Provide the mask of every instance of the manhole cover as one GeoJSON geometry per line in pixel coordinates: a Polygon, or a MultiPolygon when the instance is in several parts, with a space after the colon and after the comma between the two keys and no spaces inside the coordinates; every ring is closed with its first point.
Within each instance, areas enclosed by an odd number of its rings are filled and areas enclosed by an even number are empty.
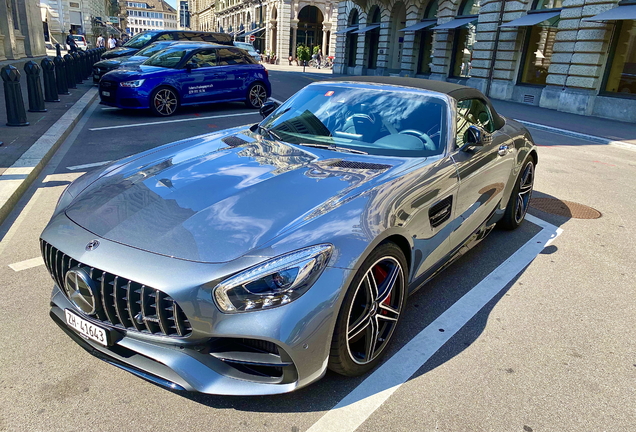
{"type": "Polygon", "coordinates": [[[601,217],[601,213],[598,211],[588,206],[582,204],[561,200],[554,198],[531,198],[530,206],[544,212],[569,218],[584,219],[596,219],[601,217]]]}

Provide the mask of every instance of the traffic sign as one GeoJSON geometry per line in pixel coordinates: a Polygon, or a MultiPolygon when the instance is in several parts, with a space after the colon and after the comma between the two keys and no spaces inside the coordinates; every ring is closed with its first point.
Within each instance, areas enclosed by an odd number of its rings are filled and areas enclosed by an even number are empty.
{"type": "Polygon", "coordinates": [[[249,38],[250,42],[254,42],[256,38],[254,34],[250,35],[249,38]]]}

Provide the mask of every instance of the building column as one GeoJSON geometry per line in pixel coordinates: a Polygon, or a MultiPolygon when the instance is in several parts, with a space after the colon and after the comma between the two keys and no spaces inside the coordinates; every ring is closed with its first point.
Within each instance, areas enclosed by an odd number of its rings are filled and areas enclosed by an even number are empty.
{"type": "Polygon", "coordinates": [[[296,55],[297,37],[297,32],[299,19],[292,19],[291,22],[290,26],[290,30],[292,35],[292,55],[295,59],[296,55]]]}
{"type": "MultiPolygon", "coordinates": [[[[415,36],[415,32],[399,32],[400,28],[395,29],[404,39],[402,56],[400,69],[401,69],[400,75],[413,77],[416,73],[417,69],[416,63],[418,59],[418,56],[414,48],[415,36]]],[[[406,23],[404,27],[414,25],[418,22],[419,12],[417,6],[412,4],[407,6],[406,17],[406,23]]]]}
{"type": "Polygon", "coordinates": [[[290,54],[290,45],[291,11],[291,0],[284,0],[279,3],[278,15],[277,38],[277,52],[276,54],[279,60],[288,58],[290,54]]]}
{"type": "MultiPolygon", "coordinates": [[[[321,49],[324,57],[327,55],[327,47],[328,37],[327,35],[331,30],[332,25],[331,22],[326,22],[326,21],[322,23],[323,28],[322,31],[322,45],[321,49]]],[[[330,44],[329,43],[330,49],[332,48],[330,44]]]]}

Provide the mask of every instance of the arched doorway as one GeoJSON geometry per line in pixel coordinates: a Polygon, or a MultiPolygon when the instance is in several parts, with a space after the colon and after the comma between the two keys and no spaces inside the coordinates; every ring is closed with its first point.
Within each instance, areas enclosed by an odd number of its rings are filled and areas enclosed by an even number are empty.
{"type": "Polygon", "coordinates": [[[403,2],[397,2],[392,9],[392,14],[390,26],[389,60],[388,67],[391,72],[399,72],[401,68],[402,51],[404,40],[403,33],[399,32],[399,30],[405,27],[406,21],[406,8],[403,2]]]}
{"type": "MultiPolygon", "coordinates": [[[[311,52],[313,53],[313,47],[316,46],[321,47],[323,38],[322,23],[324,20],[322,12],[315,6],[305,6],[299,12],[298,17],[297,44],[302,44],[309,47],[311,52]]],[[[296,47],[291,47],[295,53],[296,47]]]]}
{"type": "MultiPolygon", "coordinates": [[[[365,43],[367,56],[367,68],[375,70],[377,66],[377,61],[379,40],[380,32],[379,25],[381,21],[381,12],[379,6],[373,6],[368,16],[372,18],[367,23],[367,27],[377,23],[377,27],[365,32],[366,38],[365,43]]],[[[364,32],[364,29],[359,30],[364,32]]]]}
{"type": "Polygon", "coordinates": [[[476,39],[476,24],[481,4],[481,0],[464,0],[460,7],[458,15],[454,21],[463,23],[460,27],[456,28],[454,38],[454,45],[451,68],[450,67],[451,77],[460,78],[469,78],[471,75],[473,50],[476,39]]]}
{"type": "Polygon", "coordinates": [[[431,24],[416,32],[415,42],[414,46],[415,46],[418,54],[416,72],[416,74],[423,75],[427,75],[431,73],[432,52],[433,44],[433,35],[434,33],[431,27],[435,25],[437,18],[438,4],[438,0],[431,0],[426,9],[422,18],[422,22],[430,20],[431,24]]]}
{"type": "MultiPolygon", "coordinates": [[[[345,50],[345,64],[349,67],[355,67],[356,63],[356,59],[358,40],[358,34],[357,34],[350,31],[346,33],[345,50]]],[[[359,14],[357,9],[353,9],[350,14],[347,27],[353,27],[359,25],[359,14]]]]}

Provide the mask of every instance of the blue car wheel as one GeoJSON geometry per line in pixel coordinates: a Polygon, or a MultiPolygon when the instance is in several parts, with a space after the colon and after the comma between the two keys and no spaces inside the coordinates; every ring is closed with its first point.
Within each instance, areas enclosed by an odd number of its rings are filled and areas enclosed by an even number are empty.
{"type": "Polygon", "coordinates": [[[178,107],[179,102],[178,97],[175,91],[168,87],[159,87],[152,92],[150,99],[150,109],[152,113],[158,116],[169,116],[175,113],[178,107]]]}

